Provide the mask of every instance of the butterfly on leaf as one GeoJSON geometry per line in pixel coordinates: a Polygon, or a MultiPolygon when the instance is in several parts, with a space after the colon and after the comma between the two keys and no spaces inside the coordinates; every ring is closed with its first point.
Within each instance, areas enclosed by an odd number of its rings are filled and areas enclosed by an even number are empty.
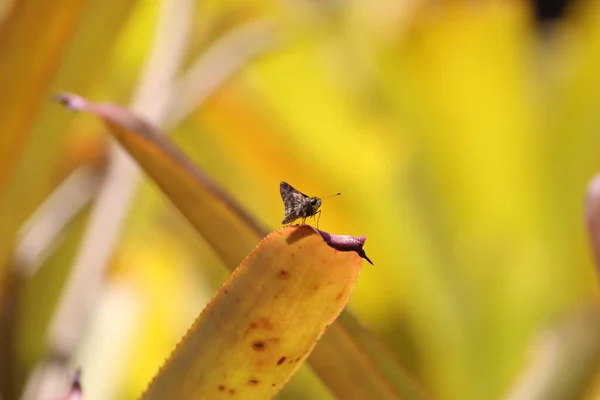
{"type": "MultiPolygon", "coordinates": [[[[302,217],[302,224],[304,224],[306,219],[314,216],[321,213],[320,207],[322,203],[322,198],[318,197],[310,197],[299,191],[287,183],[282,181],[280,184],[280,193],[285,207],[284,214],[284,218],[281,224],[288,224],[302,217]]],[[[332,196],[340,195],[342,193],[338,193],[332,196]]],[[[318,218],[317,220],[317,227],[318,225],[318,218]]]]}

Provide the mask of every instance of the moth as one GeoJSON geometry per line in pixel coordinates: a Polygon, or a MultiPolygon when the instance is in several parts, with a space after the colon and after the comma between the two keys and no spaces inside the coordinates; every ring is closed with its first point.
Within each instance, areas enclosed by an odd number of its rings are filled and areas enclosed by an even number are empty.
{"type": "MultiPolygon", "coordinates": [[[[287,183],[282,181],[280,184],[280,192],[284,205],[284,218],[281,224],[288,224],[302,217],[302,223],[303,225],[308,217],[313,217],[321,213],[320,207],[322,203],[322,198],[318,197],[310,197],[294,188],[287,183]]],[[[342,193],[338,193],[329,197],[340,195],[342,193]]],[[[317,226],[319,221],[317,218],[317,226]]]]}

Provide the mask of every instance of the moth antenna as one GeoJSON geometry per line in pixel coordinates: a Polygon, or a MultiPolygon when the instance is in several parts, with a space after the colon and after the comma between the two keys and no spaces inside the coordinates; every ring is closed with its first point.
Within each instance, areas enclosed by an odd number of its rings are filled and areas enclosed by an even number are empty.
{"type": "Polygon", "coordinates": [[[323,199],[337,196],[341,195],[341,194],[339,191],[338,193],[331,195],[323,197],[321,198],[323,199]]]}

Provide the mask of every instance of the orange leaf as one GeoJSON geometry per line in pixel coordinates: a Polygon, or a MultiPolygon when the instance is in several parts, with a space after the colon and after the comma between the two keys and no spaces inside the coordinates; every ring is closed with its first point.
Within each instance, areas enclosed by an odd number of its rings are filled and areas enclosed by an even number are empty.
{"type": "Polygon", "coordinates": [[[31,0],[16,1],[0,27],[0,72],[0,87],[4,93],[10,94],[10,106],[0,108],[0,119],[3,133],[0,137],[0,194],[3,189],[10,174],[19,158],[20,151],[28,136],[29,129],[34,122],[37,109],[47,90],[61,61],[61,57],[69,42],[84,5],[83,0],[67,0],[58,6],[54,3],[31,0]]]}
{"type": "Polygon", "coordinates": [[[267,399],[273,397],[307,357],[326,328],[339,314],[345,306],[358,277],[362,262],[358,254],[337,251],[326,245],[318,234],[307,226],[284,228],[267,236],[235,271],[199,317],[148,389],[142,399],[187,398],[230,398],[232,394],[245,399],[267,399]]]}

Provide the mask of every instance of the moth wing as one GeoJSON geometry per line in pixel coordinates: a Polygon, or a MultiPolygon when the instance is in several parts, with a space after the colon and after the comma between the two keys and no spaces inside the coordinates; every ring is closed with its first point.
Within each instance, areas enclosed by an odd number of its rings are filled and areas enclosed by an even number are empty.
{"type": "Polygon", "coordinates": [[[303,208],[305,203],[308,196],[297,190],[287,183],[282,181],[280,184],[280,192],[284,205],[284,213],[285,217],[283,223],[288,223],[300,217],[300,213],[303,208]]]}
{"type": "Polygon", "coordinates": [[[300,198],[304,199],[309,197],[291,186],[291,185],[287,183],[282,181],[281,183],[280,181],[280,192],[281,196],[285,203],[286,196],[291,195],[300,195],[300,198]]]}
{"type": "Polygon", "coordinates": [[[284,212],[284,218],[281,224],[285,224],[290,223],[303,216],[302,214],[303,208],[301,205],[294,205],[290,207],[286,207],[286,208],[284,212]]]}

